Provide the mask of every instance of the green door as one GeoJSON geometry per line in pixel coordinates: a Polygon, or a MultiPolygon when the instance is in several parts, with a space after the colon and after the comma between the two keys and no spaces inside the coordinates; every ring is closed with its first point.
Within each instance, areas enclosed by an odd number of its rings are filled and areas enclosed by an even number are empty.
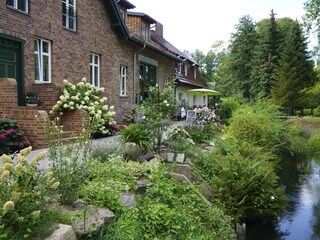
{"type": "Polygon", "coordinates": [[[0,37],[0,78],[12,78],[16,79],[18,88],[18,93],[19,105],[22,105],[23,103],[24,98],[23,85],[21,74],[21,64],[20,47],[20,43],[9,40],[1,39],[0,37]]]}

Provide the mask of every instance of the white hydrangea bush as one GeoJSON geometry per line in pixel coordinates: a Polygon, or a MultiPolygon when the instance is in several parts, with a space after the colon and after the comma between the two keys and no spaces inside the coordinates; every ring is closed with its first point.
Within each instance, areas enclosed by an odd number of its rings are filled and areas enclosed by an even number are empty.
{"type": "Polygon", "coordinates": [[[64,80],[64,88],[61,95],[59,99],[50,112],[50,114],[57,114],[63,115],[63,112],[69,110],[82,110],[87,111],[89,115],[95,131],[105,134],[109,133],[107,127],[115,124],[114,118],[115,114],[114,110],[114,106],[105,105],[106,97],[101,98],[101,94],[104,92],[105,88],[98,88],[87,82],[86,78],[83,78],[80,82],[75,85],[71,83],[67,80],[64,80]]]}

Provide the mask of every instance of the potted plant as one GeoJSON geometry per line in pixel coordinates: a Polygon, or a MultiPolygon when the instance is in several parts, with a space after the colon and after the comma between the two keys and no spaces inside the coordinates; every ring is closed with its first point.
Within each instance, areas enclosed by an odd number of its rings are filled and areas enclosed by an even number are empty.
{"type": "Polygon", "coordinates": [[[31,91],[27,93],[26,96],[26,105],[29,106],[38,106],[39,102],[40,101],[38,96],[36,92],[32,91],[31,91]]]}

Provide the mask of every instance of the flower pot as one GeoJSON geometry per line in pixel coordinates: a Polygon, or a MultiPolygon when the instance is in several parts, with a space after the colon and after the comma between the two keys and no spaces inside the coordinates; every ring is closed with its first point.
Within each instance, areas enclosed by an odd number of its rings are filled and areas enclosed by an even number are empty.
{"type": "Polygon", "coordinates": [[[177,153],[176,158],[176,162],[182,164],[184,162],[185,158],[185,154],[183,153],[177,153]]]}
{"type": "Polygon", "coordinates": [[[35,107],[39,105],[36,103],[27,103],[26,106],[33,107],[35,107]]]}

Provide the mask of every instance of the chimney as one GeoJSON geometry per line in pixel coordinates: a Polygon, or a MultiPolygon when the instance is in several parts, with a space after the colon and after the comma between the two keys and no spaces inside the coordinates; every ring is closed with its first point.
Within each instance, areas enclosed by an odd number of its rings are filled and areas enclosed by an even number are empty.
{"type": "Polygon", "coordinates": [[[154,35],[157,39],[162,40],[163,38],[163,25],[161,23],[157,22],[155,25],[155,30],[154,35]]]}

